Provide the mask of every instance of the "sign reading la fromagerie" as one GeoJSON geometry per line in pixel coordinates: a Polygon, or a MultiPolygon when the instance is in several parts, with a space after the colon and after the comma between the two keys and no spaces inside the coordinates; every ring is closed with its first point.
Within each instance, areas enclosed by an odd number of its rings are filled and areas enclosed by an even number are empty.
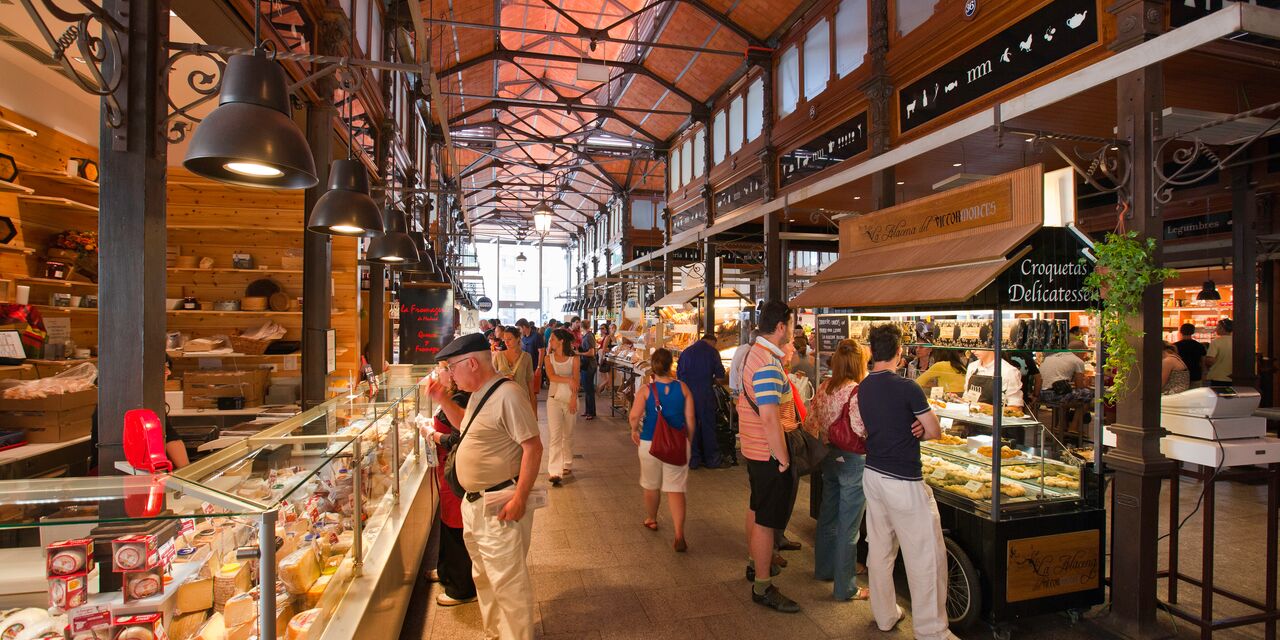
{"type": "Polygon", "coordinates": [[[400,292],[400,364],[435,364],[435,354],[453,337],[456,312],[453,302],[453,290],[447,287],[429,286],[414,286],[407,282],[400,292]]]}
{"type": "Polygon", "coordinates": [[[1006,222],[1012,219],[1012,188],[1009,180],[996,180],[950,191],[933,198],[928,198],[883,210],[846,222],[851,231],[842,231],[842,253],[928,239],[958,231],[1006,222]]]}

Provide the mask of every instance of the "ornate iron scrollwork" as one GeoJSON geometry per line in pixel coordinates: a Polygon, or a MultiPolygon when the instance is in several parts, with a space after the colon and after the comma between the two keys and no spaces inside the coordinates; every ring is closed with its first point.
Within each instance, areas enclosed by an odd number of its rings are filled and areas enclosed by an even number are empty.
{"type": "Polygon", "coordinates": [[[114,129],[124,125],[124,112],[117,93],[123,86],[125,63],[125,50],[121,40],[127,36],[128,15],[115,16],[89,0],[77,0],[83,12],[67,11],[51,0],[39,0],[40,10],[35,5],[35,0],[22,0],[23,5],[49,46],[52,58],[59,63],[65,74],[85,91],[103,98],[105,108],[104,119],[107,126],[114,129]],[[56,37],[45,20],[44,13],[67,26],[56,37]],[[91,77],[87,78],[71,65],[71,57],[83,60],[91,77]],[[69,56],[72,49],[79,55],[69,56]]]}
{"type": "Polygon", "coordinates": [[[1028,136],[1027,141],[1036,152],[1048,147],[1071,167],[1078,176],[1099,193],[1115,193],[1121,203],[1128,203],[1131,197],[1132,159],[1131,150],[1128,141],[1045,131],[1012,129],[998,125],[996,130],[1002,145],[1004,134],[1009,133],[1020,136],[1028,136]]]}
{"type": "Polygon", "coordinates": [[[215,99],[219,95],[226,64],[224,60],[211,52],[182,50],[173,50],[166,63],[165,75],[171,74],[180,61],[205,61],[205,66],[194,68],[187,72],[185,79],[187,85],[197,96],[194,100],[182,105],[175,103],[171,92],[166,97],[168,112],[162,124],[162,128],[168,141],[174,143],[182,142],[193,125],[202,120],[193,114],[195,109],[215,99]],[[213,69],[207,68],[211,64],[213,69]]]}
{"type": "Polygon", "coordinates": [[[1280,117],[1273,117],[1269,124],[1244,141],[1229,145],[1210,145],[1194,133],[1235,121],[1280,111],[1280,101],[1215,120],[1159,139],[1152,168],[1154,179],[1156,200],[1162,204],[1171,202],[1174,188],[1195,184],[1228,167],[1254,143],[1280,126],[1280,117]],[[1171,145],[1187,143],[1191,145],[1175,147],[1169,157],[1172,163],[1172,171],[1168,172],[1159,160],[1171,145]],[[1221,152],[1215,150],[1215,146],[1222,147],[1221,152]]]}

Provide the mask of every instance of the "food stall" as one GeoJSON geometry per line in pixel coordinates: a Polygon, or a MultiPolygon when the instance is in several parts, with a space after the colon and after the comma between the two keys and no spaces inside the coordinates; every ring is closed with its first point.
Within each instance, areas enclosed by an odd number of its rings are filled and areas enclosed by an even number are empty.
{"type": "MultiPolygon", "coordinates": [[[[656,301],[653,305],[658,310],[657,337],[656,344],[677,354],[702,336],[704,332],[703,310],[705,306],[705,288],[700,287],[674,291],[656,301]]],[[[723,353],[728,350],[728,359],[732,359],[732,351],[739,343],[739,323],[741,310],[752,307],[752,302],[735,289],[719,288],[716,292],[715,306],[717,347],[723,353]]]]}
{"type": "Polygon", "coordinates": [[[421,440],[414,418],[431,407],[420,403],[417,382],[424,371],[404,368],[381,379],[372,395],[365,386],[351,396],[340,396],[252,436],[235,441],[174,474],[58,478],[0,482],[0,553],[9,567],[0,583],[3,606],[19,608],[0,612],[0,635],[11,637],[26,628],[35,638],[39,628],[81,640],[115,639],[144,640],[200,638],[352,638],[362,626],[393,635],[407,605],[429,527],[422,526],[421,515],[433,513],[437,499],[431,451],[421,440]]]}
{"type": "MultiPolygon", "coordinates": [[[[816,320],[820,348],[829,351],[841,338],[863,337],[873,324],[900,323],[910,346],[992,352],[997,362],[1010,350],[1066,352],[1070,314],[1090,307],[1082,281],[1093,270],[1088,240],[1047,203],[1038,165],[864,216],[841,220],[841,259],[823,272],[791,305],[824,310],[816,320]]],[[[1004,396],[999,366],[991,377],[956,398],[938,388],[928,393],[946,431],[940,439],[922,444],[922,468],[927,483],[933,487],[944,529],[949,573],[948,616],[958,629],[982,619],[991,625],[997,637],[1007,637],[1012,620],[1052,612],[1077,613],[1104,601],[1105,513],[1100,487],[1102,468],[1066,451],[1038,420],[1004,396]]],[[[1101,422],[1095,410],[1093,441],[1101,448],[1101,422]]]]}

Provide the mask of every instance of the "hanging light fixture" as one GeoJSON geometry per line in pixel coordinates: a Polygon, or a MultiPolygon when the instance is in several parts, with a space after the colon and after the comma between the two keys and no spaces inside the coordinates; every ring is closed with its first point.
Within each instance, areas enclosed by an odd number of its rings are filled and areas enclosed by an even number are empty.
{"type": "Polygon", "coordinates": [[[331,235],[375,237],[383,231],[383,221],[378,207],[370,197],[368,175],[361,163],[353,159],[339,159],[332,162],[328,183],[329,190],[319,198],[314,207],[308,225],[308,230],[331,235]]]}
{"type": "Polygon", "coordinates": [[[310,188],[318,183],[313,157],[305,137],[291,118],[286,76],[282,68],[273,60],[268,60],[259,38],[260,5],[255,1],[254,55],[230,55],[223,75],[219,104],[196,128],[183,162],[184,167],[196,174],[222,182],[252,187],[294,189],[310,188]]]}
{"type": "Polygon", "coordinates": [[[552,222],[553,212],[550,206],[546,202],[542,202],[533,208],[533,217],[535,229],[537,233],[544,236],[550,231],[552,222]]]}
{"type": "Polygon", "coordinates": [[[1206,281],[1203,283],[1202,288],[1196,295],[1196,300],[1200,302],[1204,302],[1208,303],[1221,300],[1221,295],[1216,288],[1216,284],[1210,276],[1208,267],[1206,270],[1206,281]]]}
{"type": "Polygon", "coordinates": [[[385,231],[371,240],[366,252],[366,259],[371,262],[375,262],[392,266],[416,264],[421,260],[415,241],[408,235],[404,214],[390,207],[385,207],[383,214],[385,231]]]}

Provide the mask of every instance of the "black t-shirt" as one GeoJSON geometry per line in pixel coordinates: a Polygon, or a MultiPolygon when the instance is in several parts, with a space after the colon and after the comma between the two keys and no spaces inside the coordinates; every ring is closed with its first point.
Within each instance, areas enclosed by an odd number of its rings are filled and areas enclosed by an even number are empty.
{"type": "Polygon", "coordinates": [[[869,374],[861,384],[858,396],[860,414],[867,430],[866,449],[866,467],[902,480],[922,480],[920,456],[920,440],[910,431],[917,416],[931,410],[921,387],[912,381],[898,376],[893,371],[879,371],[869,374]]]}
{"type": "Polygon", "coordinates": [[[1203,379],[1202,358],[1207,355],[1207,348],[1200,342],[1191,338],[1187,338],[1174,343],[1179,356],[1187,366],[1190,378],[1192,382],[1197,382],[1203,379]]]}

